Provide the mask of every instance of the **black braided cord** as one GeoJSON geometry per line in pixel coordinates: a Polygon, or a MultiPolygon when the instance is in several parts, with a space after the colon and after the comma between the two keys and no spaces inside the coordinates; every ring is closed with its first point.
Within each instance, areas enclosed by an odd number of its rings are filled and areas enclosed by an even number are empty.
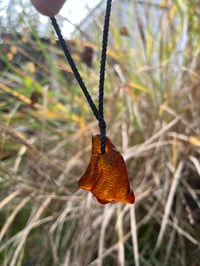
{"type": "Polygon", "coordinates": [[[112,0],[107,0],[106,12],[104,21],[104,25],[102,42],[102,46],[101,61],[100,67],[99,86],[99,104],[98,108],[99,114],[99,127],[101,135],[101,153],[103,154],[105,153],[106,139],[106,124],[104,118],[104,104],[104,86],[105,72],[107,49],[108,39],[109,27],[111,8],[112,0]]]}
{"type": "Polygon", "coordinates": [[[111,9],[112,0],[107,0],[106,12],[105,16],[103,34],[102,45],[101,62],[100,66],[99,85],[99,101],[98,110],[92,99],[89,93],[79,72],[71,55],[66,42],[63,37],[60,29],[56,19],[57,18],[53,17],[50,18],[55,31],[59,40],[61,46],[68,62],[80,87],[82,90],[94,115],[98,121],[99,122],[99,126],[101,138],[101,154],[105,154],[106,140],[106,123],[104,119],[104,111],[103,113],[104,107],[104,84],[105,74],[106,58],[108,38],[109,29],[109,25],[111,9]]]}

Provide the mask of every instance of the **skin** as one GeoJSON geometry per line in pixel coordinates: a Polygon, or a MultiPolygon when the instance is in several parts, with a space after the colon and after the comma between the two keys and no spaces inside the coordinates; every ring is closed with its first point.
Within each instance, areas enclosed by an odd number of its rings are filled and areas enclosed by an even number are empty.
{"type": "Polygon", "coordinates": [[[47,16],[51,17],[57,15],[60,10],[64,4],[65,0],[31,0],[32,5],[37,9],[37,11],[46,16],[47,16]]]}

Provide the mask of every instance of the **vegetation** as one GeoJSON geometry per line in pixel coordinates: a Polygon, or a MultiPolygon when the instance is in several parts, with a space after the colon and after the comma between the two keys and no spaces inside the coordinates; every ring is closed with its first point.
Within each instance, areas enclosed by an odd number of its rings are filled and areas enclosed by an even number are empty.
{"type": "MultiPolygon", "coordinates": [[[[107,123],[107,134],[122,153],[127,163],[130,182],[136,196],[135,205],[126,205],[119,203],[104,205],[99,204],[90,193],[78,189],[77,182],[85,170],[90,157],[91,134],[98,131],[98,126],[66,62],[62,52],[51,31],[41,38],[37,24],[37,16],[30,17],[26,10],[31,6],[21,7],[23,11],[19,17],[15,16],[15,22],[11,21],[9,16],[2,21],[2,25],[7,25],[1,35],[0,54],[0,235],[0,265],[7,265],[137,265],[190,265],[194,266],[199,265],[200,255],[200,39],[199,31],[200,18],[200,1],[161,1],[153,7],[160,11],[152,18],[150,4],[137,5],[132,2],[126,25],[117,26],[116,16],[112,17],[105,89],[105,116],[107,123]],[[134,28],[138,33],[134,43],[131,35],[134,17],[134,28]],[[142,16],[142,11],[150,15],[142,16]]],[[[94,100],[98,95],[99,58],[101,45],[98,37],[94,40],[82,38],[80,33],[77,38],[69,41],[72,54],[89,89],[94,100]]],[[[99,35],[96,28],[95,33],[99,35]]]]}

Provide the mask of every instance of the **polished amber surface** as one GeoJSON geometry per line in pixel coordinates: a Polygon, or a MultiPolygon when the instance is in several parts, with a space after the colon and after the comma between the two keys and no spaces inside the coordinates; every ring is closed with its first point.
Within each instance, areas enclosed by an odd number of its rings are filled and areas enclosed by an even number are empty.
{"type": "Polygon", "coordinates": [[[100,203],[104,204],[112,202],[134,203],[135,199],[134,193],[130,188],[126,166],[126,165],[122,156],[112,143],[108,137],[106,137],[106,150],[105,154],[101,154],[100,146],[101,142],[100,134],[93,134],[92,139],[92,151],[90,161],[87,169],[83,176],[79,180],[78,184],[80,188],[91,191],[100,203]]]}

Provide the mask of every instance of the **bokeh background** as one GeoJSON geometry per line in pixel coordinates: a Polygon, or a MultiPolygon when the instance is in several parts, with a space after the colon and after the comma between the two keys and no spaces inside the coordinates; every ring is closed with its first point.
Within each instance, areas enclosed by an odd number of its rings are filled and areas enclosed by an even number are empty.
{"type": "MultiPolygon", "coordinates": [[[[70,265],[74,266],[93,265],[118,265],[122,266],[143,265],[169,265],[198,266],[200,258],[200,33],[200,2],[185,0],[142,1],[118,0],[113,1],[109,40],[105,87],[105,118],[107,122],[107,134],[126,160],[130,183],[136,195],[135,205],[116,203],[100,205],[91,194],[78,188],[77,182],[86,169],[90,157],[92,133],[98,132],[98,125],[63,55],[49,19],[38,15],[28,0],[0,1],[0,210],[0,265],[39,265],[70,265]]],[[[57,18],[68,44],[73,57],[93,99],[97,103],[102,30],[106,1],[76,1],[76,7],[68,0],[57,18]]]]}

